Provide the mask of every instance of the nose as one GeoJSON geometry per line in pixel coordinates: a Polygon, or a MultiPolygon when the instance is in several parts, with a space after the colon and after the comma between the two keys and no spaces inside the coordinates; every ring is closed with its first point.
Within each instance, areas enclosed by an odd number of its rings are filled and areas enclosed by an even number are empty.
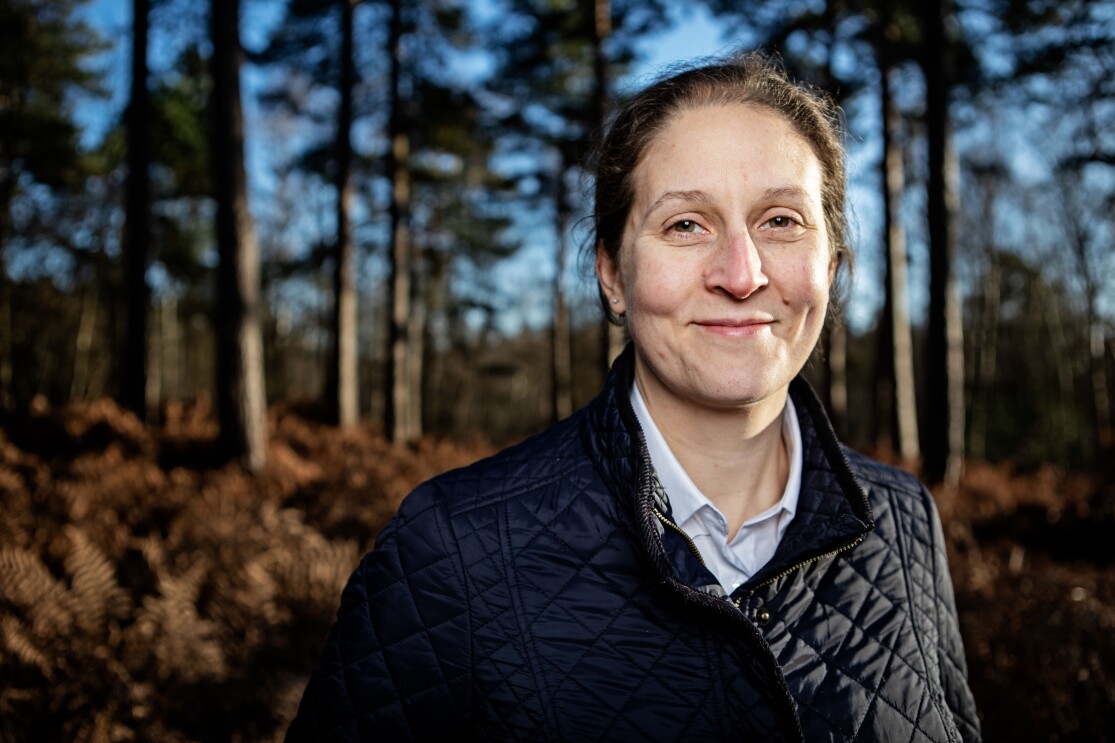
{"type": "Polygon", "coordinates": [[[761,259],[757,248],[748,231],[744,229],[733,232],[713,254],[711,267],[707,275],[709,288],[715,291],[723,292],[737,299],[744,299],[760,288],[768,284],[768,277],[763,273],[761,259]]]}

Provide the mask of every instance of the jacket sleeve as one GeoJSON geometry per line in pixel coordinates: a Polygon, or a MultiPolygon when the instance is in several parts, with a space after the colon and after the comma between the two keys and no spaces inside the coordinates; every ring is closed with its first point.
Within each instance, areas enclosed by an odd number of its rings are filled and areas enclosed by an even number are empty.
{"type": "Polygon", "coordinates": [[[287,742],[437,739],[459,735],[468,709],[470,653],[467,603],[461,562],[443,498],[434,485],[426,484],[410,495],[378,537],[375,548],[362,561],[345,588],[335,624],[329,634],[320,664],[308,683],[295,718],[287,732],[287,742]]]}
{"type": "Polygon", "coordinates": [[[973,696],[968,683],[967,663],[960,631],[953,586],[949,572],[943,531],[939,515],[930,495],[925,493],[930,513],[933,545],[933,559],[937,614],[941,682],[947,704],[965,743],[978,743],[982,740],[980,724],[973,696]]]}

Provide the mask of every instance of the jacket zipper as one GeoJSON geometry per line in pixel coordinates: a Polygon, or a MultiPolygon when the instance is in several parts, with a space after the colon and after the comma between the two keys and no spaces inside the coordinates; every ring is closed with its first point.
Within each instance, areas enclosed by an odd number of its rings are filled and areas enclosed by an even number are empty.
{"type": "MultiPolygon", "coordinates": [[[[687,591],[694,592],[700,602],[708,602],[709,608],[730,612],[735,621],[743,621],[745,627],[754,634],[755,640],[759,647],[765,650],[767,657],[774,662],[773,671],[786,703],[786,724],[797,733],[796,741],[804,741],[802,734],[802,723],[798,719],[794,704],[794,698],[786,684],[786,680],[770,647],[760,632],[744,615],[744,610],[739,608],[739,598],[735,602],[735,613],[728,608],[728,603],[720,599],[715,599],[677,581],[671,581],[683,592],[687,591]]],[[[680,534],[694,556],[704,567],[705,559],[700,556],[700,551],[691,536],[677,524],[667,519],[665,514],[658,510],[658,506],[652,505],[651,510],[667,528],[680,534]]],[[[772,579],[773,581],[813,561],[806,560],[772,579]]],[[[831,554],[855,547],[864,538],[860,537],[847,546],[829,553],[831,554]]],[[[817,560],[827,556],[823,555],[812,559],[817,560]]]]}
{"type": "Polygon", "coordinates": [[[693,540],[683,529],[668,518],[656,507],[652,506],[652,510],[656,517],[666,526],[681,536],[685,541],[690,551],[702,566],[707,566],[698,548],[693,540]]]}
{"type": "MultiPolygon", "coordinates": [[[[795,710],[795,702],[786,684],[782,671],[769,646],[759,630],[747,620],[737,600],[734,607],[735,611],[728,609],[729,603],[700,592],[687,585],[675,581],[671,581],[683,594],[687,591],[695,595],[696,600],[719,612],[730,614],[733,622],[742,622],[747,631],[751,632],[755,642],[765,653],[767,660],[774,662],[771,671],[777,681],[777,687],[782,693],[786,706],[783,711],[786,716],[784,723],[792,731],[797,733],[796,740],[804,743],[800,721],[795,710]]],[[[680,527],[662,513],[656,506],[652,506],[652,511],[662,524],[681,536],[696,559],[704,566],[705,562],[692,538],[680,527]]],[[[806,561],[794,568],[799,567],[810,562],[806,561]]],[[[850,548],[854,543],[845,548],[850,548]]]]}
{"type": "Polygon", "coordinates": [[[796,564],[765,581],[755,586],[749,591],[745,595],[741,595],[732,601],[738,609],[744,596],[749,596],[755,593],[758,589],[769,585],[797,570],[809,564],[851,549],[858,545],[864,539],[861,535],[851,542],[839,548],[808,559],[796,564]]]}
{"type": "MultiPolygon", "coordinates": [[[[746,595],[750,596],[758,589],[771,584],[799,569],[809,564],[854,548],[862,541],[863,537],[859,536],[851,542],[837,549],[813,557],[796,564],[752,588],[746,595]]],[[[652,507],[653,514],[664,524],[683,538],[691,552],[702,566],[707,566],[698,548],[692,538],[679,526],[667,517],[656,507],[652,507]]],[[[744,596],[742,595],[732,601],[738,610],[744,596]]]]}

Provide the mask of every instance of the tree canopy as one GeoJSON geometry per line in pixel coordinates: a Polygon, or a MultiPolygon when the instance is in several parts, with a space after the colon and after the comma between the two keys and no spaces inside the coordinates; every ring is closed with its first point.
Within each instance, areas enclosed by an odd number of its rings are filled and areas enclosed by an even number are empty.
{"type": "MultiPolygon", "coordinates": [[[[649,78],[646,55],[684,60],[692,56],[690,27],[722,34],[701,48],[729,50],[733,38],[769,49],[799,78],[837,95],[846,113],[860,271],[850,292],[845,389],[849,437],[863,446],[896,446],[909,439],[912,416],[934,430],[928,393],[935,383],[927,332],[941,310],[928,302],[933,183],[927,154],[931,128],[925,18],[918,4],[836,0],[802,6],[706,1],[702,17],[693,6],[654,0],[501,0],[480,4],[433,0],[398,5],[398,39],[391,41],[393,2],[246,1],[245,151],[248,203],[259,235],[262,289],[259,310],[270,401],[313,400],[335,411],[342,367],[357,389],[354,417],[381,421],[389,408],[388,377],[407,379],[415,428],[458,435],[482,429],[495,438],[522,435],[592,395],[599,383],[603,351],[591,279],[574,258],[584,246],[589,147],[624,93],[649,78]],[[408,229],[404,315],[389,321],[396,229],[408,229]],[[391,368],[390,334],[411,351],[404,365],[391,368]],[[345,62],[345,14],[351,14],[351,67],[345,62]],[[494,414],[507,403],[518,415],[494,414]]],[[[955,152],[956,188],[954,277],[964,333],[959,377],[969,418],[963,437],[986,457],[1043,456],[1023,443],[1004,399],[1036,364],[1058,383],[1031,390],[1033,405],[1060,412],[1047,455],[1078,466],[1093,464],[1110,443],[1113,318],[1112,271],[1113,33],[1109,0],[955,2],[938,50],[941,68],[953,70],[944,112],[955,152]],[[1011,316],[987,297],[1009,295],[1036,264],[1046,273],[1024,301],[1043,307],[1040,326],[1060,351],[1036,360],[1009,342],[1011,316]]],[[[127,76],[106,73],[119,52],[90,24],[98,19],[85,3],[10,0],[0,7],[0,208],[0,378],[5,406],[114,391],[110,359],[119,345],[124,164],[128,145],[118,125],[99,140],[83,129],[94,107],[102,120],[123,121],[119,92],[127,76]],[[52,317],[49,335],[25,330],[38,317],[52,317]]],[[[150,72],[151,288],[148,362],[154,401],[212,395],[216,247],[210,61],[214,46],[192,5],[163,0],[150,16],[160,49],[150,72]]],[[[841,347],[834,337],[811,374],[826,392],[837,382],[820,372],[841,347]]]]}

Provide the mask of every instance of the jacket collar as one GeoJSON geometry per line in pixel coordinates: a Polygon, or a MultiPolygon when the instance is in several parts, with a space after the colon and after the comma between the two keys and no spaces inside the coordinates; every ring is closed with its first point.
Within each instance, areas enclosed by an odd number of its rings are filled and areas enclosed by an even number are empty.
{"type": "MultiPolygon", "coordinates": [[[[807,381],[800,376],[791,382],[790,393],[797,411],[802,434],[803,468],[798,511],[771,561],[744,585],[762,584],[801,563],[850,545],[873,529],[874,522],[865,491],[857,479],[819,399],[807,381]]],[[[631,406],[629,393],[634,371],[634,346],[629,343],[610,371],[604,391],[590,404],[583,431],[586,446],[593,455],[597,470],[611,492],[632,515],[639,536],[654,563],[664,575],[677,575],[662,547],[659,523],[653,512],[655,479],[642,429],[631,406]]]]}

